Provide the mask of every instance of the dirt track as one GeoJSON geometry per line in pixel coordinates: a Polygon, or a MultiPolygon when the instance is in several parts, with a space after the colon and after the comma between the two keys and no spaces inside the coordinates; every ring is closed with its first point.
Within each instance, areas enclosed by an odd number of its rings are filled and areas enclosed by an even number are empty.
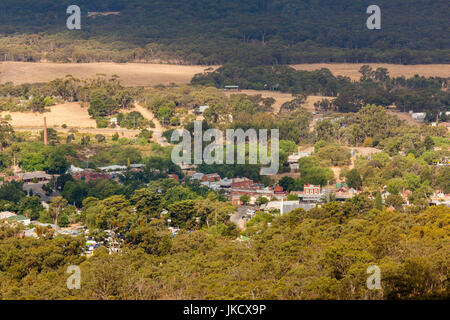
{"type": "Polygon", "coordinates": [[[151,120],[155,124],[155,128],[151,128],[152,132],[153,130],[153,135],[152,140],[163,146],[167,146],[169,145],[166,140],[162,135],[162,134],[165,130],[158,120],[151,111],[144,107],[138,104],[135,104],[134,108],[131,110],[134,110],[140,112],[146,119],[151,120]]]}

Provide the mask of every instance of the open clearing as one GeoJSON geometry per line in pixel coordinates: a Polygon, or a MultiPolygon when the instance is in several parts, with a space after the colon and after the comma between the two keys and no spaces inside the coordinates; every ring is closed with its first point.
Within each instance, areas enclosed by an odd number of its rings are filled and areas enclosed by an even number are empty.
{"type": "Polygon", "coordinates": [[[291,66],[297,70],[304,70],[308,71],[317,70],[323,68],[327,68],[335,75],[347,76],[354,80],[359,80],[361,75],[358,71],[361,67],[361,66],[366,64],[375,69],[379,67],[387,68],[391,77],[405,76],[406,77],[412,77],[417,74],[422,76],[431,77],[450,77],[450,64],[441,64],[419,65],[403,65],[379,63],[361,63],[357,64],[345,63],[319,63],[317,64],[301,64],[293,65],[291,66]]]}
{"type": "MultiPolygon", "coordinates": [[[[260,94],[264,98],[272,97],[276,102],[272,105],[274,114],[278,114],[282,105],[287,102],[291,101],[295,98],[292,94],[288,93],[284,93],[275,91],[259,90],[242,90],[238,92],[225,91],[225,95],[229,96],[233,94],[239,94],[256,95],[260,94]]],[[[335,99],[334,97],[318,96],[310,95],[312,96],[308,96],[303,106],[306,109],[310,112],[315,111],[314,103],[319,101],[323,99],[331,99],[329,100],[335,99]]]]}
{"type": "Polygon", "coordinates": [[[401,112],[392,108],[387,110],[388,114],[396,116],[401,120],[403,120],[409,125],[418,125],[418,123],[413,119],[409,113],[405,112],[401,112]]]}
{"type": "Polygon", "coordinates": [[[294,97],[289,93],[284,93],[275,91],[261,90],[242,90],[238,92],[234,91],[224,91],[227,96],[229,96],[235,94],[257,95],[261,95],[263,98],[267,98],[271,97],[271,98],[275,99],[275,103],[272,105],[274,112],[274,113],[278,113],[282,105],[283,104],[294,99],[294,97]]]}
{"type": "Polygon", "coordinates": [[[100,74],[110,77],[117,74],[122,84],[126,86],[153,86],[161,84],[168,85],[172,83],[179,84],[188,84],[196,73],[202,73],[210,67],[206,66],[193,66],[154,64],[127,63],[123,64],[113,63],[70,63],[66,64],[60,63],[38,63],[16,62],[2,62],[0,65],[0,83],[11,82],[16,84],[46,82],[51,81],[57,78],[63,78],[68,74],[80,79],[85,79],[94,78],[100,74]]]}
{"type": "MultiPolygon", "coordinates": [[[[12,119],[10,122],[16,131],[24,131],[37,132],[43,129],[44,123],[44,117],[46,117],[48,128],[54,128],[61,132],[68,133],[70,129],[77,129],[79,133],[100,134],[111,136],[117,133],[124,137],[134,137],[141,132],[139,130],[116,128],[97,128],[95,120],[90,117],[86,108],[82,108],[79,103],[66,103],[48,107],[49,111],[43,113],[21,112],[1,112],[0,116],[10,115],[12,119]],[[65,129],[61,127],[64,123],[68,126],[65,129]]],[[[133,108],[121,111],[127,113],[127,112],[136,111],[140,112],[146,119],[151,120],[155,123],[155,128],[150,129],[154,132],[153,140],[165,146],[168,144],[162,136],[164,129],[151,111],[139,105],[135,105],[133,108]]]]}
{"type": "Polygon", "coordinates": [[[47,125],[49,128],[60,127],[64,124],[66,124],[68,128],[96,128],[96,120],[91,119],[86,108],[82,108],[79,103],[66,103],[49,107],[49,112],[40,113],[34,112],[1,112],[2,117],[8,114],[10,114],[12,119],[10,123],[15,128],[30,128],[43,127],[44,119],[45,116],[47,120],[47,125]]]}

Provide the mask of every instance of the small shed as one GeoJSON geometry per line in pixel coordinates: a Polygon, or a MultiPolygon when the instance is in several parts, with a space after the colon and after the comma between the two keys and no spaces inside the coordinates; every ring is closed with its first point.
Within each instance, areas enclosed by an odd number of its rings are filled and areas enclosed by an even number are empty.
{"type": "Polygon", "coordinates": [[[224,85],[224,90],[229,91],[240,91],[240,87],[237,85],[226,85],[225,87],[224,85]]]}
{"type": "Polygon", "coordinates": [[[206,105],[204,106],[200,106],[198,107],[198,111],[196,111],[200,114],[202,114],[210,107],[206,105]]]}

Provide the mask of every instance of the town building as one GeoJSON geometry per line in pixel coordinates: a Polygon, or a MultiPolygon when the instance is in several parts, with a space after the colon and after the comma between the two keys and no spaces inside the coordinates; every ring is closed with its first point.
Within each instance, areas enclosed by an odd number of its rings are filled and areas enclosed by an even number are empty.
{"type": "Polygon", "coordinates": [[[196,111],[197,114],[203,114],[208,108],[209,110],[209,106],[205,105],[203,106],[199,106],[197,110],[196,111]]]}
{"type": "Polygon", "coordinates": [[[240,87],[237,85],[225,85],[224,88],[225,91],[240,91],[240,87]]]}
{"type": "Polygon", "coordinates": [[[243,178],[236,178],[232,179],[232,189],[248,189],[255,185],[253,181],[254,180],[252,180],[245,177],[243,178]]]}
{"type": "Polygon", "coordinates": [[[304,211],[308,211],[317,206],[315,205],[317,204],[309,203],[302,203],[298,200],[292,201],[286,201],[282,200],[280,201],[271,201],[265,204],[263,210],[267,212],[269,212],[273,210],[279,211],[281,215],[287,214],[295,210],[300,208],[306,210],[304,211]]]}
{"type": "Polygon", "coordinates": [[[308,184],[310,185],[304,185],[304,190],[298,194],[300,201],[300,202],[309,203],[316,203],[320,202],[324,199],[325,195],[325,191],[321,189],[320,185],[312,185],[308,184]]]}
{"type": "Polygon", "coordinates": [[[194,173],[191,177],[191,181],[194,180],[196,180],[202,182],[214,182],[219,181],[221,180],[220,176],[216,173],[209,174],[205,174],[198,172],[196,173],[194,173]]]}
{"type": "Polygon", "coordinates": [[[209,182],[211,181],[204,181],[200,184],[211,189],[215,191],[219,191],[221,190],[225,191],[225,194],[229,195],[232,183],[232,179],[225,178],[223,179],[218,180],[220,181],[215,181],[209,182]]]}
{"type": "Polygon", "coordinates": [[[349,188],[347,184],[345,183],[337,183],[334,192],[334,197],[336,201],[344,201],[348,200],[352,198],[356,195],[360,193],[361,192],[353,188],[349,188]]]}
{"type": "Polygon", "coordinates": [[[445,205],[448,207],[450,207],[450,194],[445,194],[441,192],[437,191],[439,192],[435,192],[430,198],[430,205],[445,205]]]}
{"type": "Polygon", "coordinates": [[[72,174],[82,172],[86,171],[85,170],[85,169],[77,167],[73,165],[71,165],[69,169],[67,171],[68,174],[72,174]]]}
{"type": "Polygon", "coordinates": [[[13,176],[3,178],[7,182],[18,181],[22,181],[25,183],[31,183],[42,182],[46,183],[50,181],[51,180],[53,176],[48,174],[44,171],[37,171],[33,172],[28,172],[22,173],[20,172],[13,176]]]}
{"type": "Polygon", "coordinates": [[[23,238],[30,238],[30,237],[34,238],[38,238],[38,236],[36,232],[36,228],[31,228],[33,229],[23,230],[20,234],[20,236],[23,238]]]}
{"type": "Polygon", "coordinates": [[[40,227],[52,229],[56,231],[60,229],[59,228],[57,225],[48,223],[42,223],[38,221],[33,221],[32,224],[33,225],[37,227],[40,227]]]}
{"type": "Polygon", "coordinates": [[[145,168],[145,165],[143,164],[131,164],[128,168],[129,171],[132,172],[143,172],[145,168]]]}
{"type": "Polygon", "coordinates": [[[10,219],[9,218],[16,215],[15,213],[7,211],[3,211],[5,212],[0,212],[0,220],[6,219],[10,219]]]}
{"type": "Polygon", "coordinates": [[[101,173],[89,171],[84,171],[82,172],[77,172],[72,174],[72,176],[74,179],[81,180],[88,182],[94,180],[109,180],[110,178],[110,176],[109,175],[105,173],[101,173]]]}
{"type": "Polygon", "coordinates": [[[24,224],[22,225],[28,226],[31,222],[32,221],[28,218],[22,215],[14,215],[7,218],[7,220],[11,222],[16,223],[18,222],[24,224]]]}
{"type": "Polygon", "coordinates": [[[110,165],[112,166],[100,167],[99,166],[99,170],[104,171],[123,171],[127,170],[127,166],[117,165],[110,165]]]}
{"type": "Polygon", "coordinates": [[[287,192],[285,192],[281,186],[277,185],[274,187],[264,187],[264,185],[255,183],[253,180],[246,178],[236,178],[232,180],[230,192],[230,198],[231,202],[235,205],[241,205],[242,201],[240,199],[243,195],[247,195],[250,199],[249,203],[254,204],[259,197],[264,197],[270,199],[274,198],[279,199],[283,199],[287,196],[287,192]]]}
{"type": "Polygon", "coordinates": [[[424,121],[426,117],[426,113],[422,112],[423,113],[415,113],[412,111],[410,111],[409,114],[411,115],[412,119],[419,123],[424,122],[424,121]]]}
{"type": "Polygon", "coordinates": [[[179,178],[178,175],[174,174],[168,174],[167,177],[168,178],[172,179],[178,182],[179,182],[179,178]]]}
{"type": "Polygon", "coordinates": [[[298,153],[288,156],[288,162],[292,173],[293,172],[298,172],[299,170],[299,162],[298,164],[299,159],[306,157],[307,157],[311,154],[307,152],[298,152],[298,153]]]}
{"type": "Polygon", "coordinates": [[[450,157],[445,157],[443,158],[436,163],[436,166],[440,167],[449,166],[450,164],[450,157]]]}

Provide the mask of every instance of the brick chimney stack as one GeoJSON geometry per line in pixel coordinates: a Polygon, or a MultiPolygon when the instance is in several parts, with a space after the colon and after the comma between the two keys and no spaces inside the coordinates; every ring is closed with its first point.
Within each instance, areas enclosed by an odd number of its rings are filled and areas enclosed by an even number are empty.
{"type": "Polygon", "coordinates": [[[44,117],[44,144],[47,145],[48,145],[47,129],[47,126],[46,117],[44,117]]]}

